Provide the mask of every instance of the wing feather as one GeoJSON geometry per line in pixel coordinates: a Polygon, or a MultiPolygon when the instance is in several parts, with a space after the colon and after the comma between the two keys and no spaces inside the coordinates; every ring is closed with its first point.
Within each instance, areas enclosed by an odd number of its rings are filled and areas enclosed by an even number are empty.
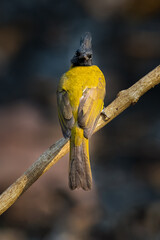
{"type": "Polygon", "coordinates": [[[87,138],[89,138],[92,134],[95,127],[99,118],[101,112],[103,108],[103,102],[105,94],[105,89],[96,87],[94,88],[86,88],[80,101],[79,107],[78,110],[78,123],[80,127],[84,129],[84,136],[87,138]]]}
{"type": "Polygon", "coordinates": [[[70,104],[68,94],[65,90],[60,90],[62,91],[57,91],[57,95],[58,113],[59,119],[63,134],[65,138],[70,137],[71,135],[71,129],[74,124],[74,118],[72,112],[72,108],[70,104]]]}

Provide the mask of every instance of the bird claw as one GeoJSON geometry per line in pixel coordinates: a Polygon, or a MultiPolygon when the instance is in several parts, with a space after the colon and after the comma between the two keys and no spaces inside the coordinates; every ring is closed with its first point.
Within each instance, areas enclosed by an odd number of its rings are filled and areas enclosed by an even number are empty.
{"type": "Polygon", "coordinates": [[[105,109],[103,109],[100,114],[101,115],[103,116],[105,122],[106,121],[111,118],[109,117],[108,117],[105,111],[103,110],[105,109]]]}

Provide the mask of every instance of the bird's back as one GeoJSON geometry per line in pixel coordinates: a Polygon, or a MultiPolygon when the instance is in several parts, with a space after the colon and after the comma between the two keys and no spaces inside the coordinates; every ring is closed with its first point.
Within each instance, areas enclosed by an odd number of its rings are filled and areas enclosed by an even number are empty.
{"type": "Polygon", "coordinates": [[[93,66],[83,66],[71,67],[62,77],[59,84],[58,88],[59,92],[60,90],[64,90],[68,92],[69,100],[71,105],[73,109],[73,116],[76,111],[77,111],[79,104],[79,102],[82,96],[85,89],[90,88],[96,88],[96,87],[100,88],[105,89],[105,79],[103,74],[99,68],[95,65],[91,65],[93,66]]]}

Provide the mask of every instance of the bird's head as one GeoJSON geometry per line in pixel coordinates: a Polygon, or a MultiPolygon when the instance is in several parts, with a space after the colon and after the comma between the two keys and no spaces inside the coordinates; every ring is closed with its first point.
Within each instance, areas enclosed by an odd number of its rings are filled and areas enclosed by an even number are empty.
{"type": "Polygon", "coordinates": [[[80,45],[79,49],[75,52],[75,54],[71,60],[72,65],[75,66],[91,66],[92,64],[92,58],[93,54],[92,51],[92,47],[91,43],[92,39],[91,34],[88,32],[83,35],[85,36],[82,36],[80,41],[80,45]]]}

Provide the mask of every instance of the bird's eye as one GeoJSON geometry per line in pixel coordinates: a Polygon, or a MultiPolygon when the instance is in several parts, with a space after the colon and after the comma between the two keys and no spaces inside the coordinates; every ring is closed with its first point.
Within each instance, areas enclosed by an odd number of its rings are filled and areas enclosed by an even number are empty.
{"type": "Polygon", "coordinates": [[[90,54],[88,54],[88,58],[92,58],[92,55],[90,54]]]}

